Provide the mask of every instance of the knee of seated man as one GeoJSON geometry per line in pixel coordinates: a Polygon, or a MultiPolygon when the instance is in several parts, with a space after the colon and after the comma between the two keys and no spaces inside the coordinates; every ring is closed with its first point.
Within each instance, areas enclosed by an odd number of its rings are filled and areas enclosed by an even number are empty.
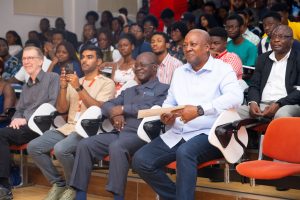
{"type": "Polygon", "coordinates": [[[27,150],[28,154],[32,155],[32,154],[36,153],[37,150],[39,146],[39,144],[38,140],[34,139],[35,140],[30,141],[27,146],[27,150]]]}
{"type": "Polygon", "coordinates": [[[54,145],[54,148],[53,146],[55,156],[58,157],[61,155],[65,154],[66,148],[62,143],[58,142],[54,145]]]}
{"type": "Polygon", "coordinates": [[[109,153],[117,152],[122,150],[123,148],[122,144],[118,141],[120,140],[117,140],[113,141],[113,142],[109,144],[109,153]]]}
{"type": "Polygon", "coordinates": [[[293,110],[297,108],[293,108],[290,106],[283,106],[281,107],[280,107],[276,113],[275,112],[274,119],[285,117],[297,117],[292,114],[296,112],[293,110]]]}

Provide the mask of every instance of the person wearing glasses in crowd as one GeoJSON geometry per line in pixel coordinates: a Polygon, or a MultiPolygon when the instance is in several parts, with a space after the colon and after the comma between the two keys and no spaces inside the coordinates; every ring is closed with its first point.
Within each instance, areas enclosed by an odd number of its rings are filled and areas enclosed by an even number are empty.
{"type": "Polygon", "coordinates": [[[262,54],[258,57],[255,67],[255,70],[250,83],[248,93],[248,106],[244,105],[239,108],[238,112],[242,118],[257,117],[279,118],[282,117],[300,117],[300,106],[298,105],[300,101],[300,93],[299,89],[300,81],[300,53],[292,47],[293,41],[293,30],[286,25],[278,25],[273,31],[271,35],[270,42],[272,49],[273,50],[262,54]]]}
{"type": "Polygon", "coordinates": [[[151,42],[151,37],[154,32],[156,32],[156,31],[158,27],[158,20],[155,16],[151,15],[148,15],[148,16],[144,18],[143,25],[145,41],[149,43],[151,42]]]}
{"type": "Polygon", "coordinates": [[[21,145],[27,143],[40,135],[30,129],[27,124],[29,119],[38,107],[44,103],[48,103],[55,105],[59,89],[59,75],[55,73],[45,73],[42,69],[43,60],[44,56],[40,49],[35,47],[26,47],[23,51],[22,61],[25,69],[30,77],[27,83],[23,86],[19,101],[16,107],[16,111],[9,126],[0,129],[0,199],[12,199],[11,187],[9,182],[10,170],[10,161],[11,157],[9,147],[11,145],[21,145]]]}
{"type": "Polygon", "coordinates": [[[146,144],[143,140],[138,137],[137,130],[142,120],[137,118],[138,110],[143,109],[148,109],[155,105],[161,105],[166,96],[169,86],[159,82],[156,76],[158,62],[156,56],[150,52],[146,52],[138,55],[135,65],[134,72],[140,84],[125,90],[116,98],[104,103],[102,107],[102,114],[110,119],[116,131],[114,132],[97,135],[81,140],[77,147],[75,160],[70,185],[77,190],[76,199],[85,200],[88,185],[94,160],[102,160],[104,156],[109,155],[110,161],[109,167],[108,182],[106,190],[114,194],[114,199],[119,200],[124,199],[126,183],[127,183],[127,175],[130,163],[130,157],[141,147],[146,144]]]}

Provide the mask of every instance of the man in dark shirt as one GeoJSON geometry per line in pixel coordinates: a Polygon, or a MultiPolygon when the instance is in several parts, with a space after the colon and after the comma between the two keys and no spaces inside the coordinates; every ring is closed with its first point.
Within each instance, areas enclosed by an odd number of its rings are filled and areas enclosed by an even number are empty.
{"type": "Polygon", "coordinates": [[[12,199],[12,194],[8,178],[10,174],[10,154],[9,145],[21,145],[27,143],[40,135],[34,132],[28,127],[27,122],[36,109],[43,103],[49,103],[55,105],[59,89],[59,77],[57,74],[44,72],[41,68],[43,61],[43,55],[40,49],[35,47],[26,47],[24,50],[22,59],[25,70],[30,76],[29,80],[23,87],[19,101],[16,107],[16,111],[9,126],[10,127],[0,128],[0,199],[12,199]]]}
{"type": "Polygon", "coordinates": [[[77,146],[76,156],[71,178],[70,185],[77,189],[76,199],[86,199],[86,193],[94,159],[102,160],[104,156],[109,155],[110,159],[108,182],[106,189],[114,194],[116,199],[123,199],[127,180],[127,175],[129,168],[129,158],[141,147],[146,143],[138,137],[137,130],[141,122],[137,117],[138,110],[150,108],[155,105],[161,105],[165,98],[168,90],[168,85],[160,83],[156,77],[158,61],[155,55],[150,52],[145,52],[138,56],[135,65],[135,75],[141,84],[127,89],[121,93],[118,97],[103,104],[102,109],[102,113],[112,121],[113,125],[118,132],[97,135],[83,140],[77,146]]]}

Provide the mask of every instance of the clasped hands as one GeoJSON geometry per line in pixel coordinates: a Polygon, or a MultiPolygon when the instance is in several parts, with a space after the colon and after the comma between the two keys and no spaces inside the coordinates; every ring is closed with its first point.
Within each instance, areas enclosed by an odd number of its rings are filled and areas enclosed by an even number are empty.
{"type": "Polygon", "coordinates": [[[123,106],[116,106],[112,108],[110,112],[110,120],[112,124],[116,130],[121,131],[124,127],[125,123],[126,125],[125,119],[123,113],[123,106]]]}
{"type": "Polygon", "coordinates": [[[268,106],[267,105],[263,111],[262,111],[259,106],[259,105],[255,103],[251,103],[250,106],[250,116],[253,117],[264,117],[273,118],[275,114],[278,110],[280,107],[278,103],[275,102],[273,103],[268,106]]]}
{"type": "Polygon", "coordinates": [[[165,113],[160,116],[160,121],[167,125],[170,125],[174,124],[176,118],[179,117],[180,117],[180,121],[181,121],[184,123],[186,123],[198,117],[197,107],[195,106],[190,105],[186,105],[184,108],[176,110],[174,110],[169,113],[165,113]]]}

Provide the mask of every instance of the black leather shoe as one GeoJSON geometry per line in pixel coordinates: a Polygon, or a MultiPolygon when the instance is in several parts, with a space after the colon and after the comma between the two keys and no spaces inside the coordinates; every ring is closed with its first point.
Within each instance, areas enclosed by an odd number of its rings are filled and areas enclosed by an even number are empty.
{"type": "Polygon", "coordinates": [[[3,187],[0,186],[0,200],[12,200],[13,198],[12,192],[11,189],[3,187]]]}

